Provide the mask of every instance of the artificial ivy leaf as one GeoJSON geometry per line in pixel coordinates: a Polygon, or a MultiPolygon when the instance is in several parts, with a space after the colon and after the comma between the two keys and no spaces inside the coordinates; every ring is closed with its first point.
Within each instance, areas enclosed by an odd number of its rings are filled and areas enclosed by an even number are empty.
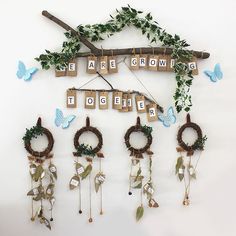
{"type": "Polygon", "coordinates": [[[70,190],[72,190],[79,186],[80,182],[80,177],[78,175],[74,175],[71,179],[69,184],[70,190]]]}
{"type": "Polygon", "coordinates": [[[51,174],[52,174],[55,179],[57,179],[57,169],[55,165],[51,163],[50,164],[48,168],[51,174]]]}
{"type": "Polygon", "coordinates": [[[84,179],[91,173],[92,169],[92,165],[90,163],[85,169],[83,173],[81,174],[82,180],[84,179]]]}
{"type": "Polygon", "coordinates": [[[84,166],[80,163],[76,162],[75,165],[76,170],[77,174],[81,176],[81,175],[84,171],[84,166]]]}
{"type": "Polygon", "coordinates": [[[142,218],[144,213],[144,209],[142,205],[138,207],[136,211],[136,220],[138,221],[142,218]]]}
{"type": "Polygon", "coordinates": [[[42,165],[38,165],[36,168],[36,171],[33,177],[33,178],[36,183],[40,178],[42,179],[44,177],[45,173],[43,168],[42,165]]]}
{"type": "Polygon", "coordinates": [[[183,164],[183,158],[181,155],[177,160],[177,162],[175,168],[176,172],[174,173],[178,174],[179,173],[179,169],[183,164]]]}

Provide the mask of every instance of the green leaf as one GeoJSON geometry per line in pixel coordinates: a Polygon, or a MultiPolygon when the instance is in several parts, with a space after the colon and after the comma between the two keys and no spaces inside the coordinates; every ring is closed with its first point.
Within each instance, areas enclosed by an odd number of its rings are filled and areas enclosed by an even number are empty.
{"type": "Polygon", "coordinates": [[[80,177],[78,175],[74,175],[71,179],[69,183],[69,187],[71,191],[72,190],[78,187],[80,183],[80,177]]]}
{"type": "Polygon", "coordinates": [[[142,205],[138,207],[136,211],[136,220],[138,221],[142,218],[144,213],[144,209],[142,205]]]}
{"type": "Polygon", "coordinates": [[[81,174],[82,180],[84,179],[91,173],[92,169],[92,165],[90,163],[85,169],[83,173],[81,174]]]}
{"type": "Polygon", "coordinates": [[[141,181],[140,183],[132,188],[136,189],[141,189],[142,187],[142,182],[141,181]]]}
{"type": "Polygon", "coordinates": [[[181,155],[177,160],[177,161],[175,168],[176,171],[175,172],[177,175],[179,171],[179,169],[183,164],[183,158],[181,155]]]}
{"type": "Polygon", "coordinates": [[[34,181],[37,182],[38,182],[39,179],[44,177],[44,175],[45,173],[43,168],[42,165],[38,165],[36,169],[36,171],[33,177],[34,181]]]}
{"type": "Polygon", "coordinates": [[[95,181],[95,188],[96,194],[98,192],[101,185],[102,184],[95,181]]]}
{"type": "Polygon", "coordinates": [[[140,166],[137,172],[136,176],[134,180],[134,182],[137,181],[137,180],[141,173],[142,172],[140,166]]]}
{"type": "Polygon", "coordinates": [[[57,169],[55,165],[51,163],[50,164],[48,168],[50,172],[55,179],[57,179],[57,169]]]}

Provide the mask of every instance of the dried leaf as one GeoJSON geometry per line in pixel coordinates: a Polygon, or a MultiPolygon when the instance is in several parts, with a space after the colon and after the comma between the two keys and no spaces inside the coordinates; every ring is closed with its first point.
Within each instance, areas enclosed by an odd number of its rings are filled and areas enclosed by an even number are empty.
{"type": "Polygon", "coordinates": [[[56,180],[57,178],[57,169],[55,165],[51,163],[48,168],[50,172],[53,176],[56,180]]]}
{"type": "Polygon", "coordinates": [[[134,180],[134,182],[137,181],[137,180],[141,173],[142,172],[140,166],[137,172],[136,176],[134,180]]]}
{"type": "Polygon", "coordinates": [[[101,183],[99,183],[95,182],[95,188],[96,194],[98,192],[101,185],[101,183]]]}
{"type": "Polygon", "coordinates": [[[90,164],[88,165],[87,166],[82,174],[81,173],[82,181],[84,179],[91,173],[92,169],[92,165],[90,164]]]}
{"type": "Polygon", "coordinates": [[[178,177],[180,181],[182,181],[184,177],[185,166],[184,165],[180,166],[180,168],[178,170],[178,177]]]}
{"type": "Polygon", "coordinates": [[[142,182],[141,182],[135,186],[132,187],[135,189],[141,189],[142,187],[142,182]]]}
{"type": "Polygon", "coordinates": [[[55,197],[51,197],[48,199],[51,206],[51,209],[49,210],[52,210],[56,200],[55,197]]]}
{"type": "Polygon", "coordinates": [[[196,173],[194,168],[191,164],[189,167],[188,165],[188,170],[190,177],[196,179],[196,173]]]}
{"type": "Polygon", "coordinates": [[[142,205],[138,207],[136,211],[136,220],[138,221],[142,218],[144,213],[144,209],[142,205]]]}
{"type": "Polygon", "coordinates": [[[74,175],[71,179],[69,184],[70,190],[72,190],[79,186],[80,182],[80,177],[78,175],[74,175]]]}
{"type": "Polygon", "coordinates": [[[75,165],[76,170],[77,174],[81,176],[81,175],[84,171],[85,168],[84,167],[81,163],[76,162],[75,165]]]}
{"type": "Polygon", "coordinates": [[[54,186],[56,186],[52,183],[51,183],[47,186],[46,190],[46,194],[47,198],[51,197],[54,193],[54,186]]]}
{"type": "Polygon", "coordinates": [[[183,158],[181,155],[177,160],[177,162],[175,168],[176,172],[174,173],[178,174],[179,173],[179,169],[183,164],[183,158]]]}
{"type": "Polygon", "coordinates": [[[51,230],[51,226],[49,220],[48,220],[44,217],[41,218],[45,226],[50,230],[51,230]]]}
{"type": "Polygon", "coordinates": [[[39,194],[44,192],[44,190],[42,186],[41,185],[39,186],[34,188],[30,190],[27,194],[27,196],[37,196],[39,194]]]}
{"type": "Polygon", "coordinates": [[[153,198],[149,200],[149,207],[154,207],[155,208],[159,207],[159,205],[153,198]]]}
{"type": "Polygon", "coordinates": [[[33,177],[36,172],[37,165],[36,167],[36,165],[32,163],[31,165],[30,163],[30,174],[32,178],[33,178],[33,177]]]}
{"type": "Polygon", "coordinates": [[[41,178],[42,179],[45,175],[44,169],[43,169],[42,165],[38,165],[36,168],[36,171],[33,177],[34,181],[36,182],[41,178]]]}
{"type": "Polygon", "coordinates": [[[35,197],[33,199],[34,201],[38,201],[44,199],[45,197],[44,193],[40,193],[35,197]]]}

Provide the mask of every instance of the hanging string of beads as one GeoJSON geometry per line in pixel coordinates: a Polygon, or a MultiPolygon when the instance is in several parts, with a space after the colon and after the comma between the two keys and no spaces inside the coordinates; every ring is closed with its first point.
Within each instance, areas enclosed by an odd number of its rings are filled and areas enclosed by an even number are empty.
{"type": "Polygon", "coordinates": [[[143,194],[147,197],[148,205],[151,209],[152,207],[156,208],[160,205],[156,202],[153,197],[154,193],[154,185],[152,179],[152,155],[154,154],[150,149],[152,142],[152,127],[146,126],[147,125],[142,126],[140,122],[140,118],[137,117],[136,125],[130,127],[127,131],[124,137],[126,146],[130,153],[131,159],[131,163],[129,179],[129,190],[128,194],[132,196],[132,189],[140,189],[140,204],[136,210],[136,220],[138,221],[142,218],[144,213],[143,200],[143,194]],[[130,135],[137,132],[141,132],[146,137],[147,141],[145,146],[141,148],[137,148],[133,147],[130,143],[130,135]],[[142,174],[142,169],[141,162],[144,154],[147,154],[149,158],[149,166],[148,170],[149,174],[148,180],[144,185],[143,182],[145,178],[142,174]],[[134,169],[138,169],[135,173],[134,169]]]}
{"type": "Polygon", "coordinates": [[[55,201],[54,193],[55,183],[57,179],[57,170],[56,166],[52,162],[53,155],[51,152],[53,148],[54,142],[53,136],[49,130],[41,126],[41,118],[38,118],[37,124],[31,128],[26,130],[26,132],[23,138],[25,148],[30,155],[28,156],[29,164],[29,169],[31,180],[31,190],[26,195],[31,197],[31,221],[34,221],[39,218],[39,222],[44,225],[51,230],[51,226],[50,222],[53,221],[53,208],[55,201]],[[48,141],[48,145],[45,150],[40,152],[34,150],[31,146],[31,141],[41,135],[45,135],[48,141]],[[46,200],[50,203],[50,221],[45,216],[45,212],[44,201],[46,200]],[[39,205],[37,207],[34,205],[39,205]]]}
{"type": "Polygon", "coordinates": [[[177,151],[180,155],[177,160],[175,168],[175,172],[178,177],[179,181],[184,181],[185,189],[184,196],[183,205],[188,206],[190,203],[189,197],[190,195],[190,191],[191,181],[196,178],[196,170],[201,154],[204,149],[206,140],[207,140],[207,137],[202,135],[202,131],[200,127],[200,126],[195,123],[191,122],[190,115],[191,114],[187,114],[187,122],[179,128],[177,136],[178,145],[179,145],[176,149],[177,151]],[[197,134],[197,138],[194,143],[190,145],[184,142],[182,137],[184,132],[184,131],[189,128],[190,128],[194,130],[197,134]],[[194,165],[192,158],[196,151],[200,151],[200,152],[199,156],[194,165]]]}
{"type": "Polygon", "coordinates": [[[69,186],[71,190],[78,188],[79,190],[79,214],[82,214],[81,185],[82,180],[88,178],[89,184],[89,223],[93,222],[92,211],[92,174],[94,157],[97,156],[99,159],[99,171],[95,174],[94,181],[94,187],[97,194],[100,190],[100,215],[104,214],[103,213],[102,189],[102,185],[105,180],[105,176],[102,170],[102,160],[105,156],[100,151],[103,145],[103,140],[101,132],[97,128],[90,126],[90,120],[88,116],[86,119],[86,126],[77,131],[74,137],[74,146],[76,150],[73,154],[76,158],[75,163],[75,172],[74,176],[70,180],[69,186]],[[94,148],[88,144],[80,143],[79,140],[82,134],[86,133],[89,132],[93,133],[98,139],[98,145],[94,148]],[[83,162],[82,157],[84,156],[87,163],[86,167],[81,163],[83,162]]]}

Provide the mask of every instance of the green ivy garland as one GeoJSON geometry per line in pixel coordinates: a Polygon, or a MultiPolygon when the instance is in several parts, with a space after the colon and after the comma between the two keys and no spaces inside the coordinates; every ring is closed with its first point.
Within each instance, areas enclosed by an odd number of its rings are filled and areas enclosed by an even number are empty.
{"type": "MultiPolygon", "coordinates": [[[[193,56],[191,52],[185,49],[190,45],[185,40],[181,40],[179,36],[175,34],[174,36],[168,33],[158,25],[158,24],[149,13],[143,16],[143,11],[138,11],[128,5],[127,7],[122,7],[120,11],[118,9],[115,16],[110,15],[111,19],[104,24],[82,25],[77,26],[77,30],[80,35],[93,42],[103,40],[105,36],[109,37],[113,35],[114,33],[119,32],[126,26],[133,26],[141,30],[142,34],[147,36],[151,43],[161,42],[162,46],[173,48],[172,57],[176,62],[174,68],[177,87],[174,95],[175,105],[177,112],[184,110],[188,112],[192,106],[191,97],[189,94],[190,87],[192,84],[192,74],[188,67],[184,62],[189,61],[193,56]]],[[[48,69],[52,66],[54,66],[58,69],[67,67],[68,61],[74,58],[78,55],[81,46],[79,38],[75,36],[73,36],[71,32],[66,32],[65,35],[68,40],[63,43],[61,52],[51,52],[46,49],[46,54],[41,54],[36,60],[40,62],[43,69],[48,69]]]]}
{"type": "Polygon", "coordinates": [[[83,144],[80,144],[76,149],[76,153],[78,156],[87,155],[85,156],[90,156],[94,157],[95,156],[95,152],[93,150],[92,146],[87,145],[83,144]]]}
{"type": "Polygon", "coordinates": [[[43,128],[41,126],[37,126],[37,125],[29,129],[26,129],[26,132],[22,139],[26,142],[24,143],[30,143],[30,142],[33,138],[37,138],[37,136],[42,135],[43,135],[43,128]]]}

